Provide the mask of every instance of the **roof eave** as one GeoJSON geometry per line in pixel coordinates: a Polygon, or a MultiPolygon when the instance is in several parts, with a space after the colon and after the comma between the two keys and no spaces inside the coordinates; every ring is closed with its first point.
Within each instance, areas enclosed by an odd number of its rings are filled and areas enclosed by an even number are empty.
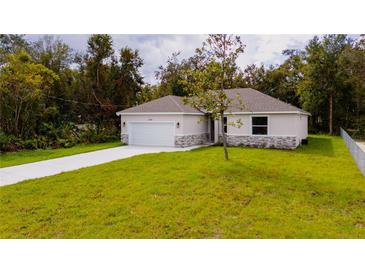
{"type": "Polygon", "coordinates": [[[310,116],[312,115],[308,112],[302,111],[239,111],[241,112],[235,111],[231,111],[233,112],[227,111],[227,113],[232,114],[267,114],[301,114],[310,116]]]}
{"type": "Polygon", "coordinates": [[[128,112],[118,111],[120,112],[116,112],[117,117],[118,116],[125,115],[129,116],[136,115],[205,115],[205,113],[201,112],[200,113],[190,112],[128,112]]]}

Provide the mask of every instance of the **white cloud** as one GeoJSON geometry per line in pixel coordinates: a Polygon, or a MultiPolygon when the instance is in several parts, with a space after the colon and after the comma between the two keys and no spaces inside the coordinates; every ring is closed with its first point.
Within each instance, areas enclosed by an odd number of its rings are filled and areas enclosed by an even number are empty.
{"type": "Polygon", "coordinates": [[[282,51],[286,49],[303,49],[306,44],[314,35],[242,35],[243,41],[248,40],[246,51],[242,57],[238,60],[238,64],[242,67],[246,66],[253,63],[257,65],[263,64],[268,65],[272,64],[274,65],[279,64],[286,58],[282,55],[282,51]],[[247,54],[247,57],[243,56],[247,54]]]}

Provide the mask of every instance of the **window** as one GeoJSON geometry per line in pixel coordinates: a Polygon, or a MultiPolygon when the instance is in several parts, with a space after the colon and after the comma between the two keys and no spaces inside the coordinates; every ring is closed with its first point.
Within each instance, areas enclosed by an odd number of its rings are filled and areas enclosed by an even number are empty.
{"type": "Polygon", "coordinates": [[[224,133],[227,133],[227,117],[224,117],[224,133]]]}
{"type": "Polygon", "coordinates": [[[268,135],[268,117],[266,116],[261,116],[257,117],[252,117],[252,135],[268,135]]]}

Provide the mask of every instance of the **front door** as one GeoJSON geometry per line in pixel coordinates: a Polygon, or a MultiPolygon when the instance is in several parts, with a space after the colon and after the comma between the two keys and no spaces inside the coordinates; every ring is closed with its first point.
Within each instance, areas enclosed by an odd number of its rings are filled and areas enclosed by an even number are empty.
{"type": "Polygon", "coordinates": [[[213,144],[215,141],[215,120],[210,117],[210,140],[213,144]]]}

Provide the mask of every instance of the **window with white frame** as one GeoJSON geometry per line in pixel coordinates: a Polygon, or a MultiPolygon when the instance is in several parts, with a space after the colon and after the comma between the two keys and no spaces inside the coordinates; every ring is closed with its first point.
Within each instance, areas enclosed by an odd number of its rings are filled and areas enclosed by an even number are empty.
{"type": "Polygon", "coordinates": [[[253,116],[252,119],[252,135],[268,135],[268,117],[266,116],[253,116]]]}

